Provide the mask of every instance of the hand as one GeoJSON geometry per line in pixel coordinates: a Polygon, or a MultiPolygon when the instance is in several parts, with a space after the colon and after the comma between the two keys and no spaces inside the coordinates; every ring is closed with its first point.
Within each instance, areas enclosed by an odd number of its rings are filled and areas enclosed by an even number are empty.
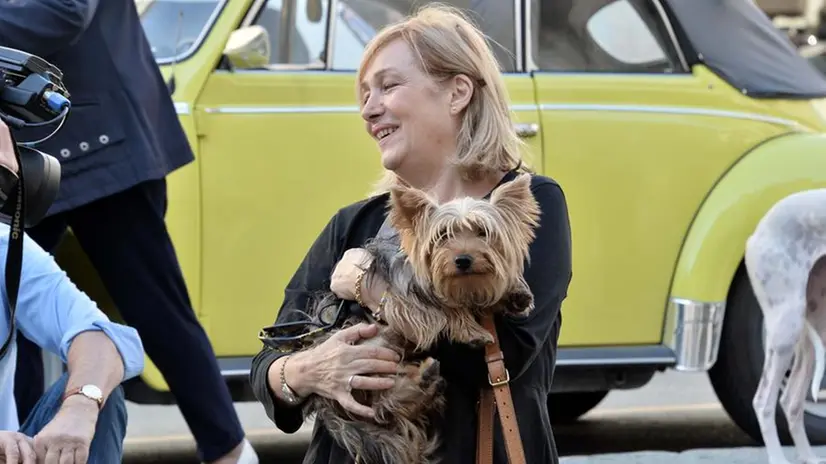
{"type": "Polygon", "coordinates": [[[338,332],[321,344],[311,350],[294,355],[287,365],[288,370],[292,363],[301,364],[304,378],[292,380],[286,375],[288,383],[297,387],[304,386],[312,393],[338,401],[344,408],[354,414],[369,417],[375,416],[372,408],[358,403],[351,394],[350,388],[358,390],[383,390],[391,388],[396,384],[393,378],[370,376],[374,374],[394,375],[400,372],[399,363],[401,359],[397,353],[387,348],[374,345],[353,345],[360,340],[372,338],[378,334],[378,326],[374,325],[359,324],[338,332]],[[354,376],[352,382],[348,385],[350,376],[354,376]]]}
{"type": "Polygon", "coordinates": [[[7,464],[36,464],[36,457],[33,442],[31,438],[21,433],[8,431],[0,431],[0,462],[7,464]]]}
{"type": "Polygon", "coordinates": [[[91,443],[94,436],[98,415],[98,405],[87,398],[75,394],[65,400],[62,407],[55,416],[34,438],[35,448],[39,461],[48,464],[86,464],[91,443]]]}
{"type": "Polygon", "coordinates": [[[14,173],[18,173],[18,166],[15,155],[12,140],[8,126],[0,119],[0,166],[9,170],[14,173]]]}
{"type": "MultiPolygon", "coordinates": [[[[336,265],[332,273],[330,289],[338,298],[346,300],[355,301],[356,282],[359,274],[370,265],[372,261],[372,257],[367,251],[362,248],[351,248],[344,253],[341,259],[336,265]]],[[[378,278],[371,282],[369,286],[366,278],[362,280],[362,299],[365,305],[374,310],[378,301],[382,292],[378,278]]]]}

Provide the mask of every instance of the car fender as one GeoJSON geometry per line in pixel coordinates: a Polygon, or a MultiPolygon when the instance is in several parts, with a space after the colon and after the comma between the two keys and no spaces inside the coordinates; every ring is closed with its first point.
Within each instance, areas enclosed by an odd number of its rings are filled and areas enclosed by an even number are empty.
{"type": "Polygon", "coordinates": [[[677,359],[677,368],[683,370],[706,370],[715,362],[727,297],[735,275],[743,259],[746,240],[752,234],[760,220],[774,204],[793,193],[816,188],[826,188],[826,134],[796,132],[780,135],[762,142],[739,158],[717,181],[700,206],[685,236],[673,274],[663,331],[663,342],[674,348],[677,359]]]}
{"type": "Polygon", "coordinates": [[[671,297],[702,301],[725,301],[735,272],[743,258],[746,241],[762,218],[773,205],[790,194],[809,189],[826,188],[826,134],[797,133],[774,138],[760,144],[740,158],[719,180],[706,197],[694,218],[682,246],[675,270],[670,293],[671,297]]]}

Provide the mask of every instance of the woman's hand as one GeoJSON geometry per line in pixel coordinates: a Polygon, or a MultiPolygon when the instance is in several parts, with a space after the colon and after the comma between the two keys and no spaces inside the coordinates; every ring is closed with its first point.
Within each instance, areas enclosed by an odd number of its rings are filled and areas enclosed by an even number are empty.
{"type": "MultiPolygon", "coordinates": [[[[358,403],[351,394],[351,390],[383,390],[391,388],[396,384],[393,378],[370,376],[376,374],[398,374],[401,357],[390,349],[373,345],[354,345],[360,340],[372,338],[379,333],[376,325],[359,324],[340,331],[323,343],[312,349],[292,355],[285,368],[285,380],[299,395],[315,394],[338,401],[344,408],[353,413],[367,417],[373,417],[374,413],[372,408],[358,403]]],[[[269,373],[270,383],[277,389],[280,384],[280,372],[275,370],[277,363],[273,363],[269,373]]]]}
{"type": "Polygon", "coordinates": [[[36,453],[35,455],[33,439],[21,433],[9,431],[0,431],[0,463],[9,464],[36,464],[36,453]]]}
{"type": "MultiPolygon", "coordinates": [[[[356,283],[360,274],[367,269],[372,261],[372,256],[362,248],[351,248],[344,253],[341,259],[336,265],[332,273],[330,289],[340,299],[355,301],[356,289],[356,283]]],[[[362,287],[361,292],[362,301],[368,308],[375,310],[386,285],[378,279],[363,279],[361,283],[362,287]]]]}

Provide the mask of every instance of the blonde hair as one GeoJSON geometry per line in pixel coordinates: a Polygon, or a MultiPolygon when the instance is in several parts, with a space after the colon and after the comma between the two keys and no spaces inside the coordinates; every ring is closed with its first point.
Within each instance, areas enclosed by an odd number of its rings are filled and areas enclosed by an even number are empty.
{"type": "MultiPolygon", "coordinates": [[[[507,90],[497,61],[482,32],[458,9],[450,6],[429,4],[403,20],[386,26],[366,46],[357,75],[357,89],[364,76],[366,69],[379,50],[396,39],[401,39],[409,46],[420,63],[422,70],[434,80],[441,81],[462,74],[470,78],[475,84],[473,95],[462,116],[463,120],[458,135],[458,148],[455,162],[464,179],[475,180],[494,172],[500,172],[522,167],[521,149],[523,145],[513,126],[507,90]]],[[[383,176],[376,185],[373,194],[382,194],[398,182],[395,173],[386,170],[383,176]]]]}

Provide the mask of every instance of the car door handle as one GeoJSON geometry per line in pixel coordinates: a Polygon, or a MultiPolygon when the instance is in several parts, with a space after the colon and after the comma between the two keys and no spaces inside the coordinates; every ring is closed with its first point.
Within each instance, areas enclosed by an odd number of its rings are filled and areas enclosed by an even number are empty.
{"type": "Polygon", "coordinates": [[[533,137],[537,135],[539,130],[539,125],[535,123],[517,123],[513,125],[518,136],[522,138],[526,138],[533,137]]]}

